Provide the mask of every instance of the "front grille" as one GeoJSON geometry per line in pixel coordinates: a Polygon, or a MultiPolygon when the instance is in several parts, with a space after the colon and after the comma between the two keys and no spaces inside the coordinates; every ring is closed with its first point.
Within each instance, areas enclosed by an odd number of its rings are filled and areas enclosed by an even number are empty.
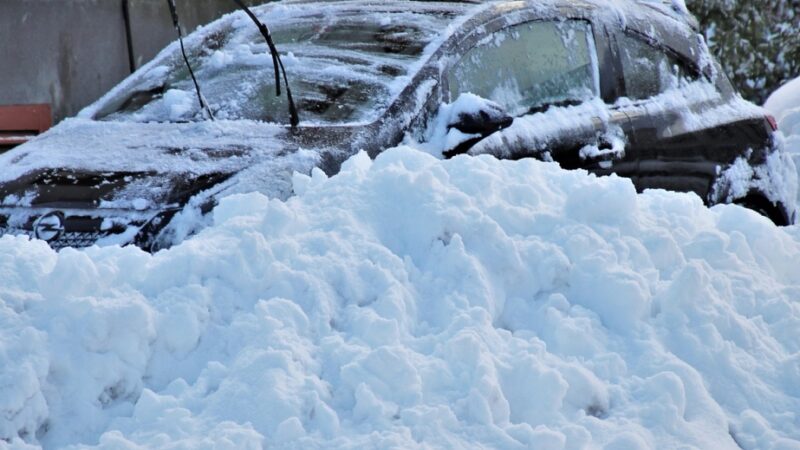
{"type": "MultiPolygon", "coordinates": [[[[164,226],[168,224],[179,208],[171,207],[154,213],[149,211],[145,212],[122,210],[68,211],[19,208],[4,208],[0,205],[0,237],[7,234],[28,236],[32,239],[36,237],[38,228],[39,236],[49,238],[59,234],[57,238],[46,241],[53,249],[59,250],[66,247],[81,248],[89,247],[101,240],[103,245],[136,245],[147,251],[152,251],[155,240],[164,226]]],[[[159,242],[159,249],[170,244],[166,242],[159,242]]]]}
{"type": "Polygon", "coordinates": [[[58,239],[48,242],[51,247],[57,250],[66,247],[74,247],[79,248],[91,246],[101,238],[108,236],[108,233],[98,232],[64,232],[58,239]]]}
{"type": "MultiPolygon", "coordinates": [[[[58,250],[68,247],[82,248],[91,246],[100,239],[109,235],[109,232],[93,231],[69,231],[63,233],[56,239],[47,242],[53,249],[58,250]]],[[[0,237],[7,234],[16,235],[25,235],[33,239],[34,237],[33,231],[18,228],[0,227],[0,237]]]]}

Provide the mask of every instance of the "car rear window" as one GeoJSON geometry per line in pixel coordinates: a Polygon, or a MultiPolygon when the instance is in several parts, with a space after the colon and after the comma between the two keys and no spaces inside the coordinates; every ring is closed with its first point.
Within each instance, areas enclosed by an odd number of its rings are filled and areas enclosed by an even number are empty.
{"type": "MultiPolygon", "coordinates": [[[[269,26],[287,71],[294,98],[304,123],[344,123],[367,122],[377,119],[409,79],[414,68],[418,66],[427,46],[445,30],[454,17],[465,10],[464,5],[421,6],[413,11],[386,9],[374,12],[356,11],[327,4],[317,4],[315,9],[308,5],[278,8],[274,18],[264,12],[269,8],[257,10],[269,26]]],[[[272,59],[266,43],[256,28],[243,14],[227,17],[187,42],[191,62],[205,98],[218,119],[248,119],[281,123],[289,122],[285,93],[276,98],[272,59]]],[[[94,117],[103,120],[175,122],[201,120],[202,116],[189,74],[177,49],[141,76],[139,81],[107,102],[94,117]]]]}

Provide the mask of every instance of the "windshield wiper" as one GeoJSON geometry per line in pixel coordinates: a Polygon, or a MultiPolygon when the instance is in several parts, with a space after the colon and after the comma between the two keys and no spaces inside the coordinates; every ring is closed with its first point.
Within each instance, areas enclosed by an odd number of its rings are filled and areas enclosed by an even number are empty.
{"type": "Polygon", "coordinates": [[[183,34],[179,22],[176,5],[174,0],[167,0],[175,29],[176,29],[179,39],[182,55],[191,77],[194,84],[197,96],[201,109],[204,109],[207,113],[211,120],[215,120],[210,108],[204,100],[198,83],[187,56],[184,45],[183,38],[183,34]]]}
{"type": "Polygon", "coordinates": [[[257,18],[253,12],[240,0],[233,0],[250,18],[254,22],[265,39],[272,55],[275,78],[276,96],[281,96],[280,81],[280,74],[282,74],[286,90],[287,97],[290,116],[290,123],[293,129],[299,124],[299,118],[296,107],[294,103],[284,66],[281,60],[276,47],[272,39],[271,34],[267,26],[257,18]]]}

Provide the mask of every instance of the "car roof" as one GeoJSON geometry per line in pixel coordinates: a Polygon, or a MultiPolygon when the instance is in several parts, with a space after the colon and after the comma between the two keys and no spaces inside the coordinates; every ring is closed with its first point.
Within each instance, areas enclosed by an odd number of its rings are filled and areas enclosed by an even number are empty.
{"type": "MultiPolygon", "coordinates": [[[[697,20],[686,8],[683,0],[526,0],[403,0],[385,0],[380,3],[403,3],[407,2],[420,3],[453,3],[474,4],[509,3],[550,4],[557,7],[600,9],[623,9],[629,12],[636,12],[653,20],[672,20],[688,26],[695,31],[699,30],[699,25],[697,20]]],[[[352,2],[352,0],[285,0],[281,3],[290,4],[300,4],[321,3],[352,2]]],[[[363,0],[363,3],[375,4],[374,0],[363,0]]]]}
{"type": "MultiPolygon", "coordinates": [[[[437,3],[442,9],[459,5],[464,6],[463,13],[474,11],[482,5],[486,6],[482,13],[477,14],[472,22],[476,26],[480,27],[481,20],[488,20],[492,17],[507,15],[511,16],[516,11],[522,10],[535,11],[533,15],[543,18],[554,18],[566,16],[590,20],[594,23],[601,23],[612,29],[625,30],[644,37],[656,45],[668,48],[686,60],[691,62],[699,69],[709,64],[708,49],[698,37],[698,22],[685,6],[684,0],[383,0],[379,2],[372,0],[285,0],[274,4],[304,4],[323,3],[329,6],[336,3],[341,3],[343,8],[357,8],[359,4],[373,8],[377,6],[389,8],[414,8],[413,4],[425,5],[426,10],[436,10],[437,3]]],[[[454,15],[453,20],[459,20],[454,15]]]]}

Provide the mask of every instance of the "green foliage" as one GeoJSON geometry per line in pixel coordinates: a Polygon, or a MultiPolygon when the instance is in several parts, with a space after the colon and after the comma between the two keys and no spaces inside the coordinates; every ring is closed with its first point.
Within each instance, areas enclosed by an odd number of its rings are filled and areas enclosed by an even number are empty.
{"type": "Polygon", "coordinates": [[[761,104],[770,93],[786,82],[800,75],[800,0],[687,0],[687,5],[700,22],[712,51],[719,60],[732,82],[745,98],[761,104]]]}

